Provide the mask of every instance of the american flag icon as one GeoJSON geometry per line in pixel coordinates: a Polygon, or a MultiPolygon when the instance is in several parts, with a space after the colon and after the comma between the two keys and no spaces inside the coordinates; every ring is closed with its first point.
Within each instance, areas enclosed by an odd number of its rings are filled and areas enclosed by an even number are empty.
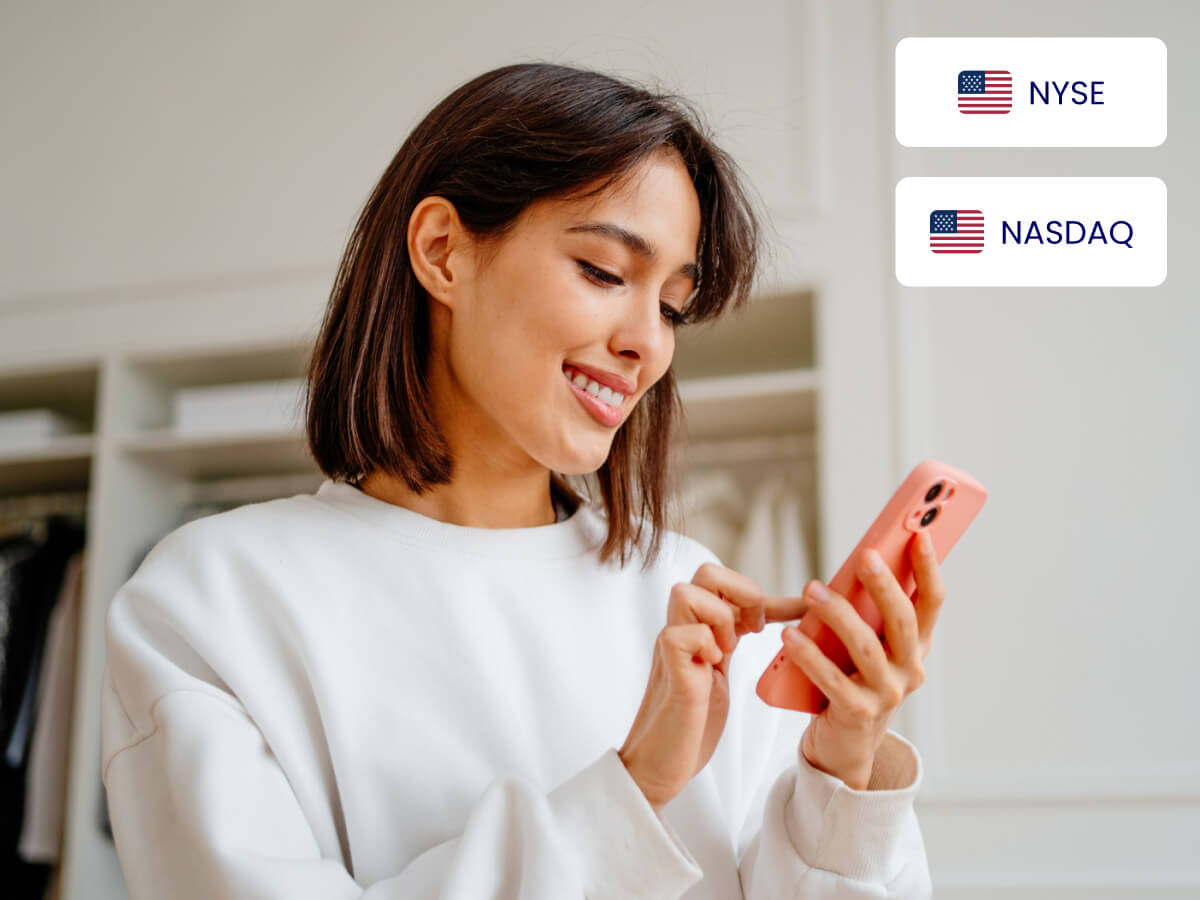
{"type": "Polygon", "coordinates": [[[1010,72],[1005,70],[963,70],[958,73],[958,110],[964,114],[1005,114],[1010,112],[1012,107],[1012,77],[1010,72]]]}
{"type": "Polygon", "coordinates": [[[930,247],[933,253],[981,253],[984,247],[984,217],[982,211],[975,209],[968,210],[938,209],[930,212],[930,247]]]}

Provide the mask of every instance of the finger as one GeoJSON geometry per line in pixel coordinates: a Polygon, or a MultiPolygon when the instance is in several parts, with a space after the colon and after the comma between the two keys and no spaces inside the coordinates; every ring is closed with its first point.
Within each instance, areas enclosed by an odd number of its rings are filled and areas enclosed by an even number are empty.
{"type": "Polygon", "coordinates": [[[881,687],[887,684],[889,672],[888,659],[877,634],[863,619],[846,598],[822,585],[818,580],[809,583],[806,593],[809,597],[812,611],[836,634],[848,651],[854,664],[870,687],[881,687]]]}
{"type": "Polygon", "coordinates": [[[797,626],[790,626],[782,631],[786,653],[789,659],[801,668],[808,677],[829,700],[832,705],[859,708],[866,700],[866,689],[855,683],[835,664],[825,656],[817,644],[797,626]]]}
{"type": "Polygon", "coordinates": [[[740,637],[736,630],[734,607],[703,587],[695,584],[680,582],[672,587],[668,605],[667,622],[669,626],[702,623],[710,628],[722,653],[731,653],[736,646],[740,637]]]}
{"type": "Polygon", "coordinates": [[[806,614],[810,606],[808,599],[804,596],[794,597],[773,597],[767,596],[765,600],[764,607],[765,622],[776,622],[797,620],[806,614]]]}
{"type": "Polygon", "coordinates": [[[858,577],[871,595],[883,619],[887,650],[898,665],[905,666],[911,661],[920,658],[921,649],[918,643],[917,618],[913,602],[899,585],[894,574],[884,563],[880,555],[873,548],[869,548],[859,556],[858,577]]]}
{"type": "Polygon", "coordinates": [[[717,666],[725,656],[714,639],[712,629],[700,623],[695,623],[668,627],[660,633],[661,640],[679,662],[706,663],[717,666]]]}
{"type": "Polygon", "coordinates": [[[765,624],[763,611],[766,598],[760,586],[746,575],[712,562],[706,562],[699,567],[694,576],[691,583],[707,590],[735,607],[738,619],[743,623],[745,631],[760,631],[765,624]]]}
{"type": "Polygon", "coordinates": [[[943,605],[945,593],[944,584],[937,559],[933,549],[932,538],[928,532],[920,532],[912,542],[911,553],[917,588],[914,604],[914,609],[918,624],[918,636],[923,653],[927,655],[931,642],[933,630],[943,605]]]}
{"type": "Polygon", "coordinates": [[[698,569],[691,582],[700,585],[731,603],[740,610],[739,619],[747,624],[744,630],[761,632],[767,622],[794,621],[802,617],[810,607],[805,597],[767,597],[758,584],[743,574],[708,561],[698,569]]]}

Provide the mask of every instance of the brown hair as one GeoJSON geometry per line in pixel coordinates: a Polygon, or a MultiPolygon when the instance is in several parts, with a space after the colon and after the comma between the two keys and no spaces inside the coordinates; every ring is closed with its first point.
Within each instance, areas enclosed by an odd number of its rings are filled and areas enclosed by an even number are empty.
{"type": "MultiPolygon", "coordinates": [[[[683,312],[688,324],[709,320],[747,303],[759,261],[759,222],[737,175],[737,164],[711,140],[694,105],[679,95],[656,92],[599,72],[544,62],[507,65],[479,75],[457,88],[431,110],[405,140],[369,196],[345,249],[308,368],[307,441],[312,457],[326,477],[355,483],[377,469],[402,477],[414,493],[451,480],[453,459],[433,414],[424,370],[431,350],[428,297],[409,264],[406,237],[412,210],[423,197],[437,194],[453,203],[464,226],[483,242],[502,240],[529,203],[568,195],[591,181],[606,179],[585,197],[600,193],[660,148],[674,148],[682,157],[697,192],[702,218],[696,257],[701,277],[683,312]]],[[[647,521],[653,530],[644,565],[658,557],[674,482],[669,467],[672,436],[683,415],[672,368],[650,388],[615,435],[608,458],[598,471],[582,478],[595,478],[607,517],[608,533],[599,555],[603,563],[619,550],[622,566],[647,521]]],[[[576,503],[582,498],[559,473],[551,473],[552,489],[576,503]]]]}

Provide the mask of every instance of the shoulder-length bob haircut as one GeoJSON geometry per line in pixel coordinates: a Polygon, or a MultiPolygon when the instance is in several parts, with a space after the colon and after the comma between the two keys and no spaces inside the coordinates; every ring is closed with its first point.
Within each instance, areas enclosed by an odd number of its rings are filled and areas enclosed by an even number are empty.
{"type": "MultiPolygon", "coordinates": [[[[572,66],[541,62],[505,65],[462,84],[435,106],[404,141],[367,199],[342,258],[308,368],[306,421],[308,450],[326,477],[356,483],[377,469],[401,478],[416,494],[451,480],[453,458],[432,410],[426,368],[431,349],[428,296],[414,274],[407,252],[407,227],[417,202],[435,194],[452,202],[464,226],[482,243],[503,240],[526,207],[537,201],[602,193],[659,148],[675,148],[685,163],[700,200],[701,222],[697,251],[699,282],[682,311],[688,324],[713,319],[748,302],[760,257],[760,225],[732,158],[714,144],[692,102],[676,94],[658,93],[609,75],[572,66]],[[584,185],[602,179],[598,187],[583,194],[584,185]]],[[[617,552],[623,566],[647,523],[653,530],[643,566],[657,559],[676,482],[670,470],[672,438],[683,414],[672,369],[647,392],[615,436],[607,459],[598,471],[582,477],[588,482],[582,494],[572,489],[565,476],[551,472],[551,487],[571,505],[600,494],[609,531],[599,553],[605,563],[617,552]]]]}

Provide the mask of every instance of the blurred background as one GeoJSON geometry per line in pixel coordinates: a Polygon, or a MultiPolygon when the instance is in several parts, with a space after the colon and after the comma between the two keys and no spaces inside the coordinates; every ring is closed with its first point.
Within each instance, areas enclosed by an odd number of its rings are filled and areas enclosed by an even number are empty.
{"type": "Polygon", "coordinates": [[[770,220],[771,255],[746,315],[683,333],[675,362],[688,419],[681,527],[772,591],[798,593],[810,577],[829,579],[901,479],[923,458],[939,458],[976,476],[991,491],[986,507],[942,568],[948,592],[923,687],[907,699],[895,727],[918,745],[926,771],[918,807],[938,897],[1200,898],[1200,663],[1191,643],[1200,626],[1194,575],[1200,436],[1196,237],[1200,5],[1188,0],[953,3],[948,0],[768,0],[665,2],[230,3],[4,3],[0,16],[0,584],[3,891],[6,897],[125,898],[107,823],[99,767],[98,703],[106,604],[153,543],[185,520],[247,502],[314,490],[322,478],[303,450],[297,388],[342,251],[362,203],[408,132],[440,98],[474,75],[507,62],[549,61],[594,67],[689,96],[744,171],[770,220]],[[893,188],[908,175],[1142,175],[1162,177],[1169,189],[1169,277],[1156,288],[901,288],[893,273],[893,188]],[[894,140],[893,48],[905,36],[1157,36],[1168,45],[1168,138],[1159,148],[905,149],[894,140]]]}

